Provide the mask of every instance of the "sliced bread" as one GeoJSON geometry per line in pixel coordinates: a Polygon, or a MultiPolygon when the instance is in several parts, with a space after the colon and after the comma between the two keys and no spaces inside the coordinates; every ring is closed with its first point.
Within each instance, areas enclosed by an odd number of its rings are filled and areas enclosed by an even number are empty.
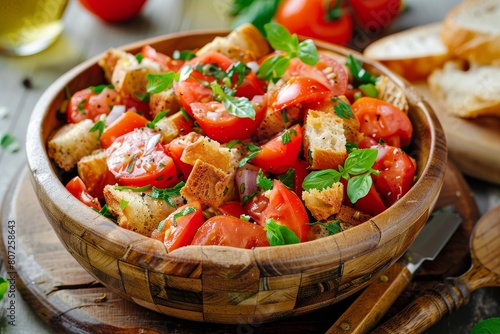
{"type": "Polygon", "coordinates": [[[461,58],[464,58],[470,61],[486,65],[500,62],[500,1],[496,0],[469,0],[461,3],[448,12],[445,17],[441,34],[441,38],[443,42],[453,54],[461,58]]]}
{"type": "Polygon", "coordinates": [[[500,76],[500,67],[474,65],[468,69],[464,69],[461,62],[455,61],[451,61],[446,63],[442,69],[437,69],[429,76],[428,81],[429,87],[433,95],[446,106],[448,112],[461,117],[473,118],[482,115],[496,115],[500,116],[500,82],[498,79],[500,76]]]}
{"type": "Polygon", "coordinates": [[[436,68],[442,66],[444,62],[450,58],[450,55],[447,48],[441,41],[440,36],[442,25],[439,23],[412,28],[384,37],[370,44],[363,52],[366,57],[380,62],[398,74],[410,81],[424,79],[436,68]]]}

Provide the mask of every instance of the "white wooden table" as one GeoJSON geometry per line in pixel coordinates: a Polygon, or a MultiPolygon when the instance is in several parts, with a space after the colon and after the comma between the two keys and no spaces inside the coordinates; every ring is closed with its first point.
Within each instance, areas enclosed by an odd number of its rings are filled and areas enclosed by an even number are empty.
{"type": "MultiPolygon", "coordinates": [[[[36,55],[27,57],[0,57],[0,135],[7,132],[17,138],[21,147],[17,153],[11,153],[0,149],[0,203],[8,193],[10,184],[14,183],[25,166],[25,152],[24,147],[27,123],[34,105],[45,89],[59,76],[79,63],[111,47],[115,47],[145,38],[185,30],[230,27],[230,19],[225,12],[231,0],[149,0],[140,17],[130,23],[119,25],[112,25],[101,22],[84,10],[76,0],[70,0],[64,19],[65,29],[60,39],[48,49],[36,55]]],[[[416,25],[439,21],[450,7],[460,1],[456,0],[407,0],[409,8],[392,27],[390,31],[396,31],[416,25]]],[[[1,303],[0,333],[52,333],[51,329],[39,320],[35,313],[22,299],[18,293],[16,308],[16,326],[12,327],[5,322],[6,305],[1,303]]],[[[500,187],[469,179],[471,188],[476,194],[481,214],[500,202],[500,187]]],[[[435,333],[458,333],[446,321],[437,328],[435,333]]],[[[474,299],[468,309],[460,310],[462,319],[474,311],[474,299]]],[[[500,316],[500,310],[496,310],[496,316],[500,316]]],[[[480,304],[482,296],[477,295],[480,304]]]]}

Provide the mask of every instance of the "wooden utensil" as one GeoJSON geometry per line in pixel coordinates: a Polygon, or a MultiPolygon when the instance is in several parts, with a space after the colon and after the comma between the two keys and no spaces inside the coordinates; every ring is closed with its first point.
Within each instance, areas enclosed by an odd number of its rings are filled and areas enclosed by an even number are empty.
{"type": "Polygon", "coordinates": [[[416,271],[425,260],[434,260],[462,222],[460,215],[450,205],[434,211],[431,217],[403,257],[381,274],[379,278],[370,284],[330,328],[326,334],[360,334],[367,333],[375,327],[401,293],[406,289],[416,271]]]}
{"type": "Polygon", "coordinates": [[[446,315],[454,311],[468,302],[471,292],[483,287],[500,286],[500,206],[496,206],[482,217],[475,226],[471,240],[471,248],[472,264],[469,270],[458,278],[449,278],[427,291],[395,316],[376,329],[371,333],[421,333],[446,315]]]}

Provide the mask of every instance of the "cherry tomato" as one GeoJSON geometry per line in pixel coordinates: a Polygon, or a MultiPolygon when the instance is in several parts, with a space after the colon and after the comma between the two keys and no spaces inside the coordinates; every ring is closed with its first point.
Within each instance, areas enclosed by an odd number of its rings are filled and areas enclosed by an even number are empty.
{"type": "Polygon", "coordinates": [[[70,193],[84,204],[97,210],[101,210],[101,205],[97,198],[92,197],[88,192],[86,186],[79,176],[76,176],[66,184],[66,188],[70,193]]]}
{"type": "Polygon", "coordinates": [[[305,178],[309,173],[309,168],[308,170],[309,165],[306,161],[299,159],[297,159],[297,160],[292,168],[294,169],[294,184],[293,189],[296,194],[300,197],[303,191],[302,184],[305,178]]]}
{"type": "Polygon", "coordinates": [[[256,111],[255,120],[247,117],[239,117],[229,113],[224,105],[220,102],[213,101],[206,103],[191,103],[190,107],[196,120],[208,137],[222,143],[226,143],[232,140],[238,139],[242,140],[248,138],[255,130],[264,116],[265,108],[261,105],[254,104],[256,111]]]}
{"type": "Polygon", "coordinates": [[[303,133],[301,126],[297,124],[290,128],[276,135],[267,142],[260,146],[260,150],[256,156],[251,161],[251,163],[263,169],[264,171],[276,174],[280,174],[285,172],[290,168],[294,166],[302,147],[303,133]]]}
{"type": "Polygon", "coordinates": [[[187,179],[193,168],[193,166],[182,161],[181,158],[183,152],[187,145],[188,144],[179,138],[176,138],[166,145],[165,146],[168,155],[173,159],[175,164],[179,171],[184,177],[184,179],[187,179]]]}
{"type": "Polygon", "coordinates": [[[147,0],[108,0],[104,1],[100,0],[79,0],[82,5],[89,11],[96,16],[105,21],[110,22],[115,22],[126,21],[131,19],[138,15],[146,1],[147,0]]]}
{"type": "Polygon", "coordinates": [[[136,129],[117,138],[113,143],[106,151],[108,168],[115,176],[120,184],[128,186],[134,186],[139,187],[149,185],[161,188],[166,188],[174,186],[177,181],[177,172],[172,158],[167,155],[163,146],[159,141],[161,134],[148,128],[136,129]]]}
{"type": "Polygon", "coordinates": [[[243,215],[247,215],[247,212],[240,202],[236,201],[231,201],[221,204],[218,209],[221,214],[224,215],[228,215],[233,216],[239,218],[243,215]]]}
{"type": "Polygon", "coordinates": [[[142,101],[140,100],[136,97],[129,95],[125,96],[121,96],[120,104],[125,105],[127,111],[128,110],[134,110],[143,115],[147,115],[149,117],[151,116],[150,105],[149,107],[149,102],[142,101]]]}
{"type": "Polygon", "coordinates": [[[271,95],[270,100],[270,105],[274,112],[279,112],[284,109],[302,103],[314,101],[318,100],[322,100],[326,97],[331,95],[331,92],[324,86],[317,81],[306,77],[293,77],[271,95]]]}
{"type": "Polygon", "coordinates": [[[318,62],[313,66],[304,63],[297,58],[292,59],[286,73],[291,77],[300,76],[304,76],[316,80],[330,90],[332,95],[336,96],[345,94],[348,86],[348,76],[346,71],[342,65],[330,56],[320,53],[318,62]]]}
{"type": "Polygon", "coordinates": [[[102,148],[107,148],[119,137],[137,128],[141,128],[145,126],[148,121],[147,119],[133,111],[127,111],[115,120],[115,121],[105,128],[100,138],[102,148]]]}
{"type": "Polygon", "coordinates": [[[111,107],[120,103],[120,97],[117,92],[113,89],[106,87],[100,92],[93,92],[92,89],[88,88],[78,91],[72,95],[68,105],[66,114],[68,123],[76,123],[86,119],[94,121],[98,120],[99,116],[103,114],[109,114],[111,107]]]}
{"type": "Polygon", "coordinates": [[[349,3],[354,13],[356,21],[366,33],[374,34],[379,33],[384,28],[390,25],[399,14],[401,10],[401,0],[349,0],[349,3]]]}
{"type": "Polygon", "coordinates": [[[406,114],[394,105],[378,99],[369,97],[362,97],[352,104],[352,110],[358,118],[360,122],[360,131],[367,136],[377,140],[381,139],[391,146],[402,147],[406,147],[410,142],[412,134],[412,125],[410,120],[406,114]]]}
{"type": "Polygon", "coordinates": [[[344,186],[344,202],[346,205],[351,206],[355,209],[364,213],[374,216],[379,214],[386,210],[387,206],[384,204],[380,195],[373,184],[366,195],[358,200],[355,204],[352,204],[348,196],[346,191],[347,187],[347,180],[342,178],[339,182],[342,182],[344,186]]]}
{"type": "Polygon", "coordinates": [[[259,81],[254,73],[251,72],[247,75],[246,75],[241,85],[236,88],[235,96],[240,97],[246,97],[250,99],[257,95],[264,95],[265,93],[263,88],[264,84],[259,81]]]}
{"type": "Polygon", "coordinates": [[[182,82],[175,83],[174,86],[176,94],[179,98],[179,100],[182,106],[189,115],[189,116],[193,117],[193,113],[190,105],[197,102],[202,103],[213,101],[214,95],[212,89],[196,81],[180,81],[182,82]]]}
{"type": "Polygon", "coordinates": [[[378,145],[374,147],[378,150],[377,159],[373,167],[380,172],[378,176],[373,176],[374,184],[377,191],[380,195],[385,205],[389,207],[403,196],[409,191],[413,184],[414,175],[416,170],[414,161],[404,152],[399,148],[387,145],[378,145]]]}
{"type": "Polygon", "coordinates": [[[336,7],[338,15],[333,15],[332,19],[328,19],[329,16],[327,12],[324,0],[282,0],[274,16],[276,22],[286,27],[290,33],[294,33],[304,36],[318,39],[337,44],[347,44],[350,40],[352,36],[354,25],[352,17],[348,12],[342,10],[340,0],[327,1],[326,3],[330,5],[330,10],[336,7]]]}
{"type": "Polygon", "coordinates": [[[159,64],[164,72],[175,71],[173,72],[178,72],[186,62],[183,60],[172,59],[171,57],[158,51],[149,45],[144,45],[142,48],[140,53],[144,56],[143,57],[151,60],[159,64]]]}
{"type": "Polygon", "coordinates": [[[250,249],[256,247],[269,246],[266,233],[262,227],[256,224],[247,222],[232,216],[214,216],[206,221],[199,229],[192,242],[193,245],[214,245],[229,246],[250,249]]]}
{"type": "Polygon", "coordinates": [[[294,192],[290,190],[281,182],[275,179],[273,182],[273,187],[269,196],[269,203],[263,212],[260,218],[259,224],[265,225],[266,220],[271,218],[274,219],[277,224],[285,225],[297,235],[301,242],[307,241],[307,237],[310,229],[308,214],[300,198],[294,192]]]}
{"type": "Polygon", "coordinates": [[[163,242],[169,252],[182,247],[190,245],[197,231],[202,225],[204,220],[203,217],[201,203],[198,201],[192,201],[178,208],[159,224],[158,228],[153,231],[151,237],[163,242]]]}

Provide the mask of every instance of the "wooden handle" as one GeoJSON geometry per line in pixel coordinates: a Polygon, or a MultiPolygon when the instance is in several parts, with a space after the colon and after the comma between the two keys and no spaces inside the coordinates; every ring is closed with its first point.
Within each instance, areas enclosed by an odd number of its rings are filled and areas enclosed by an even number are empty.
{"type": "Polygon", "coordinates": [[[371,283],[351,305],[347,310],[330,328],[327,332],[329,334],[357,334],[368,333],[380,320],[398,297],[405,289],[411,280],[411,275],[406,266],[399,262],[397,262],[382,273],[378,279],[371,283]]]}
{"type": "Polygon", "coordinates": [[[380,334],[385,333],[421,333],[436,323],[447,314],[450,314],[461,306],[467,303],[469,299],[470,291],[466,285],[459,279],[451,279],[437,285],[433,288],[427,291],[395,316],[379,327],[375,329],[372,333],[380,334]]]}

